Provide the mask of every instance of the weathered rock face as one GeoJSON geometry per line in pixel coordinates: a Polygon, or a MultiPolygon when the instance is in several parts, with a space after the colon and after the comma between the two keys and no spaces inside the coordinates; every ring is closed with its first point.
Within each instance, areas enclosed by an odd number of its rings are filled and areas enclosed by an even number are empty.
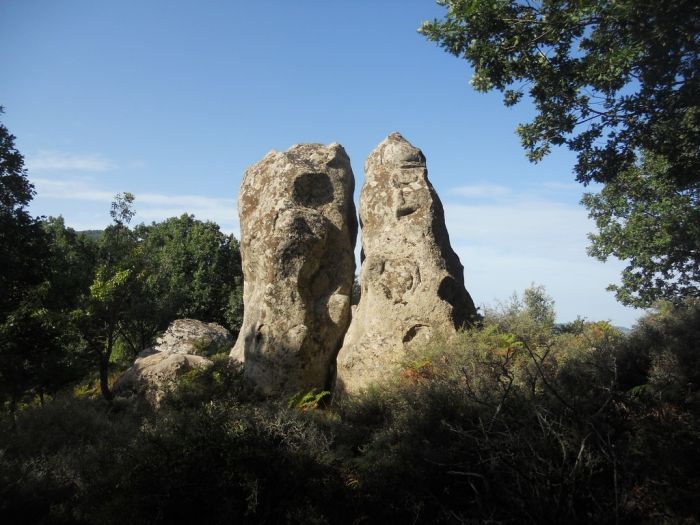
{"type": "Polygon", "coordinates": [[[166,331],[157,341],[156,350],[160,352],[169,352],[183,354],[191,354],[206,355],[216,353],[228,345],[229,349],[233,344],[233,339],[229,331],[216,323],[207,323],[192,319],[179,319],[172,322],[166,331]]]}
{"type": "Polygon", "coordinates": [[[231,334],[224,328],[219,325],[190,319],[182,319],[173,321],[155,347],[146,349],[138,355],[133,365],[122,374],[114,385],[115,394],[124,396],[134,394],[142,396],[153,406],[159,406],[168,389],[173,385],[182,374],[195,368],[206,368],[214,364],[204,355],[210,355],[230,346],[233,342],[231,334]]]}
{"type": "Polygon", "coordinates": [[[186,372],[195,368],[207,368],[213,365],[212,361],[202,356],[188,354],[168,352],[160,352],[150,349],[139,354],[133,365],[122,374],[114,385],[115,395],[126,396],[134,394],[141,396],[154,407],[158,407],[169,389],[176,384],[178,378],[186,372]]]}
{"type": "Polygon", "coordinates": [[[471,322],[476,315],[474,304],[464,287],[463,267],[450,245],[441,202],[428,179],[425,158],[422,152],[397,133],[392,133],[370,154],[365,165],[365,180],[360,197],[360,217],[362,228],[362,265],[360,277],[361,297],[337,360],[336,393],[352,393],[382,379],[395,369],[409,346],[428,340],[432,333],[450,333],[471,322]]]}
{"type": "Polygon", "coordinates": [[[289,393],[327,387],[332,377],[334,362],[350,320],[350,297],[355,265],[353,251],[358,228],[353,200],[354,179],[349,159],[341,145],[302,144],[294,146],[284,153],[272,152],[246,171],[239,195],[238,206],[241,228],[241,251],[244,282],[244,317],[239,337],[230,356],[244,363],[245,375],[266,393],[289,393]]]}

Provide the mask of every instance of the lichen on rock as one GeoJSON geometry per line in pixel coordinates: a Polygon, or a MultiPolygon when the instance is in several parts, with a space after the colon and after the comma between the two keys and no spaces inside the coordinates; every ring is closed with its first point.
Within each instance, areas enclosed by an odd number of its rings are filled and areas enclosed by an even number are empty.
{"type": "Polygon", "coordinates": [[[244,317],[238,339],[231,353],[233,358],[244,363],[245,376],[264,392],[270,394],[293,393],[325,388],[329,385],[336,356],[350,320],[350,300],[354,268],[354,247],[357,230],[357,222],[353,200],[354,178],[349,159],[341,145],[308,144],[295,145],[285,152],[271,152],[245,172],[238,200],[241,231],[240,245],[244,280],[244,317]]]}
{"type": "Polygon", "coordinates": [[[365,179],[360,198],[360,220],[362,227],[362,264],[360,276],[361,296],[337,359],[337,376],[335,390],[338,394],[356,392],[372,383],[383,380],[396,370],[408,347],[428,341],[434,333],[450,333],[472,323],[476,316],[474,304],[464,286],[463,267],[450,245],[441,202],[427,176],[426,160],[420,149],[414,147],[398,133],[391,133],[369,156],[365,165],[365,179]]]}
{"type": "Polygon", "coordinates": [[[229,349],[233,341],[231,334],[223,327],[214,323],[206,323],[192,319],[180,319],[173,321],[154,347],[148,348],[139,353],[133,365],[118,378],[114,386],[115,395],[126,396],[135,394],[141,396],[154,407],[158,407],[169,389],[173,387],[181,376],[189,370],[207,368],[213,365],[212,361],[206,357],[229,349]]]}

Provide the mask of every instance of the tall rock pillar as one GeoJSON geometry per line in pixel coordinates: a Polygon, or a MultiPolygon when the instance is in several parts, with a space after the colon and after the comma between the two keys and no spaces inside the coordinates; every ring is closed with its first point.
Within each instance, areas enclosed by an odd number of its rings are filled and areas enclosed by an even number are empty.
{"type": "Polygon", "coordinates": [[[348,157],[341,145],[300,144],[283,153],[272,151],[245,172],[238,201],[241,231],[241,250],[244,284],[244,317],[238,339],[231,353],[232,357],[244,362],[244,374],[267,394],[285,394],[327,388],[330,382],[336,356],[350,321],[350,298],[355,266],[354,256],[357,222],[353,200],[354,178],[348,157]]]}
{"type": "Polygon", "coordinates": [[[391,133],[369,156],[365,165],[365,179],[360,198],[360,220],[362,228],[362,264],[360,277],[361,297],[337,360],[336,393],[352,393],[381,380],[397,368],[407,348],[411,345],[427,341],[433,333],[450,333],[473,322],[476,312],[472,299],[464,287],[463,267],[450,245],[441,202],[428,179],[425,156],[398,133],[391,133]]]}

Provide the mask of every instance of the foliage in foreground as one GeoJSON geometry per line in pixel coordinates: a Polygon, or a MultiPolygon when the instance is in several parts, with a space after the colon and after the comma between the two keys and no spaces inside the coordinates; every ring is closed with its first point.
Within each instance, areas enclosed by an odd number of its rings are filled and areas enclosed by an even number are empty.
{"type": "Polygon", "coordinates": [[[668,307],[643,320],[628,338],[605,323],[554,324],[549,300],[537,290],[486,316],[484,326],[407,354],[403,370],[391,384],[355,398],[334,401],[329,408],[319,408],[323,392],[275,402],[257,397],[227,359],[217,359],[214,368],[188,374],[157,414],[133,401],[59,400],[20,412],[13,430],[7,424],[0,435],[0,517],[4,522],[83,523],[243,522],[258,523],[697,523],[700,518],[698,465],[700,461],[698,332],[700,304],[668,307]]]}

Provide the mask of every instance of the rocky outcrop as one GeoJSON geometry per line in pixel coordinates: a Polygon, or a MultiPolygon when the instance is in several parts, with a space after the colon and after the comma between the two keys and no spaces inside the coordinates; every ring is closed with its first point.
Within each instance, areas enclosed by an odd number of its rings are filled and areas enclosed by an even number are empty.
{"type": "Polygon", "coordinates": [[[474,304],[464,286],[462,265],[450,245],[442,205],[427,176],[426,162],[423,153],[397,133],[391,133],[370,155],[365,165],[365,179],[360,198],[360,219],[362,227],[362,264],[360,277],[361,297],[337,360],[336,393],[356,392],[370,384],[379,381],[396,369],[409,346],[427,341],[433,333],[450,333],[472,322],[476,315],[474,304]]]}
{"type": "Polygon", "coordinates": [[[241,231],[240,246],[244,280],[244,318],[239,336],[231,356],[244,363],[245,376],[266,393],[292,393],[328,387],[337,353],[350,320],[350,299],[354,268],[354,249],[357,227],[353,198],[354,178],[348,157],[340,145],[303,144],[294,146],[284,153],[273,151],[245,172],[238,200],[241,231]]]}
{"type": "Polygon", "coordinates": [[[213,365],[212,361],[202,356],[187,354],[167,352],[159,352],[151,349],[140,353],[133,365],[120,376],[114,386],[115,395],[122,396],[137,395],[142,397],[154,407],[158,407],[169,389],[173,387],[184,373],[196,368],[203,369],[213,365]]]}
{"type": "Polygon", "coordinates": [[[231,334],[224,328],[219,325],[190,319],[181,319],[173,322],[158,340],[156,346],[142,351],[137,357],[133,365],[120,376],[114,386],[115,395],[126,396],[135,394],[143,397],[153,406],[159,406],[167,391],[177,382],[178,378],[188,371],[197,368],[202,369],[213,365],[212,361],[205,357],[230,348],[233,342],[231,334]]]}
{"type": "Polygon", "coordinates": [[[172,322],[168,328],[158,340],[155,349],[160,352],[168,352],[184,354],[209,355],[230,349],[233,344],[233,338],[227,329],[215,323],[207,323],[192,319],[179,319],[172,322]]]}

